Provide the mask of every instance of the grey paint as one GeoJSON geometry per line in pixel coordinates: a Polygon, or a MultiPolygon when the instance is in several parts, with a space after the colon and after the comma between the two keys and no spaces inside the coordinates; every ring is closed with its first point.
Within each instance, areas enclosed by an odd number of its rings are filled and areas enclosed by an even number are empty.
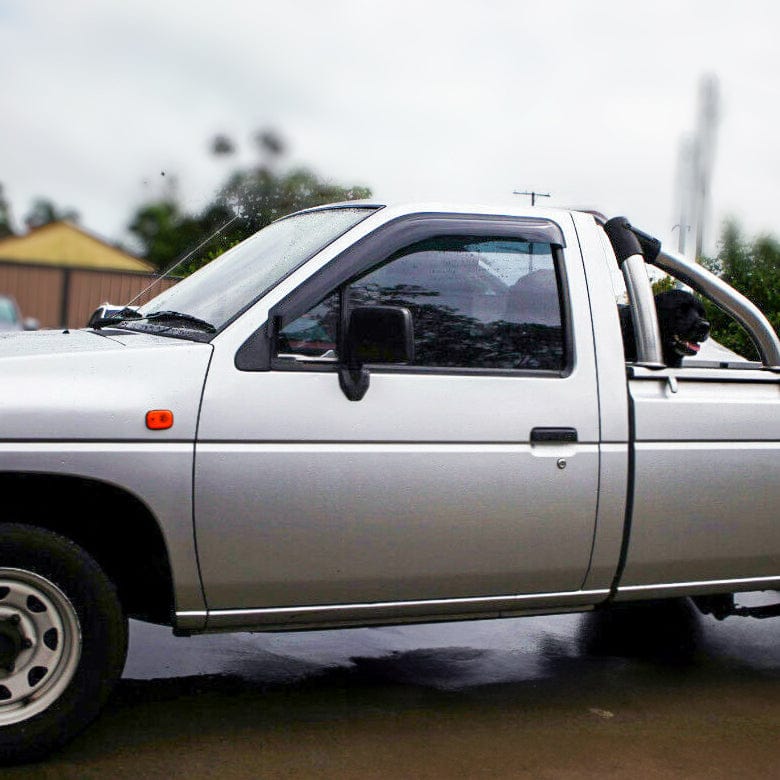
{"type": "MultiPolygon", "coordinates": [[[[592,331],[588,306],[572,306],[575,358],[573,370],[566,378],[541,374],[506,376],[372,372],[371,387],[363,400],[355,404],[344,398],[334,372],[239,372],[232,363],[234,348],[216,338],[214,360],[205,389],[197,449],[195,513],[203,579],[210,610],[254,609],[284,606],[457,598],[577,590],[587,575],[595,525],[599,458],[599,419],[592,331]],[[530,444],[532,427],[574,427],[580,436],[578,444],[530,444]]],[[[584,269],[571,222],[556,214],[567,236],[566,271],[573,301],[587,300],[584,269]]],[[[398,214],[385,209],[365,222],[394,218],[398,214]]]]}
{"type": "Polygon", "coordinates": [[[51,331],[15,334],[0,338],[0,400],[3,439],[33,440],[92,441],[192,441],[195,434],[200,396],[211,349],[210,345],[162,337],[111,331],[108,336],[84,330],[65,333],[51,331]],[[150,409],[171,409],[174,413],[174,426],[166,431],[151,431],[146,428],[145,415],[150,409]]]}
{"type": "MultiPolygon", "coordinates": [[[[415,204],[382,208],[307,262],[207,344],[113,330],[0,334],[1,470],[45,472],[90,477],[123,487],[144,502],[158,521],[172,559],[179,627],[192,629],[275,628],[425,620],[585,609],[605,598],[618,568],[628,498],[634,501],[634,519],[620,598],[745,589],[778,583],[780,540],[773,512],[778,503],[778,375],[764,369],[730,370],[688,365],[676,370],[631,369],[630,390],[636,421],[636,485],[629,497],[629,398],[616,309],[610,281],[614,258],[592,216],[534,208],[533,217],[551,220],[563,232],[575,357],[569,375],[462,375],[373,372],[368,394],[359,404],[346,401],[333,372],[237,371],[235,352],[265,321],[269,310],[340,253],[384,223],[409,213],[498,214],[492,207],[415,204]],[[531,444],[532,427],[571,427],[579,432],[577,444],[531,444]],[[170,431],[147,431],[143,415],[151,408],[172,408],[176,422],[170,431]],[[193,536],[193,513],[200,555],[200,573],[193,536]]],[[[529,217],[528,209],[518,207],[503,214],[529,217]]]]}
{"type": "Polygon", "coordinates": [[[354,626],[379,623],[384,624],[457,620],[479,618],[483,619],[519,616],[553,612],[573,612],[586,611],[608,596],[609,590],[593,590],[572,592],[511,595],[477,598],[456,598],[395,602],[382,602],[259,609],[255,610],[211,610],[208,614],[208,628],[215,631],[232,629],[248,625],[257,625],[269,630],[291,630],[332,626],[354,626]]]}
{"type": "Polygon", "coordinates": [[[590,568],[582,588],[587,589],[611,586],[619,561],[625,519],[628,476],[628,410],[624,358],[617,311],[610,276],[616,271],[617,265],[612,249],[602,230],[596,229],[591,215],[576,212],[572,214],[586,271],[587,292],[595,350],[596,368],[598,382],[600,449],[599,501],[590,568]]]}
{"type": "Polygon", "coordinates": [[[751,578],[779,575],[778,556],[780,549],[780,524],[777,519],[780,485],[780,377],[765,371],[682,368],[661,373],[638,370],[630,385],[636,420],[636,484],[630,548],[622,586],[637,586],[677,582],[751,578]],[[676,391],[669,385],[669,377],[676,378],[676,391]]]}
{"type": "MultiPolygon", "coordinates": [[[[158,522],[170,556],[178,609],[198,609],[204,606],[193,542],[192,521],[192,471],[193,447],[200,397],[211,349],[210,345],[139,334],[100,335],[87,331],[24,333],[0,339],[0,408],[2,412],[2,440],[0,444],[0,471],[46,473],[92,478],[121,487],[144,502],[158,522]],[[174,425],[170,430],[150,431],[145,426],[146,411],[162,408],[174,411],[174,425]]],[[[104,520],[108,527],[114,520],[108,506],[104,520]]]]}

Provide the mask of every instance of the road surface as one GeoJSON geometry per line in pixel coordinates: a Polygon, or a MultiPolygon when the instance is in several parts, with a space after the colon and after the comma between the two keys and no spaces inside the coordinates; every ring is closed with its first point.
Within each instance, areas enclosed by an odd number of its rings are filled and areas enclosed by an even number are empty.
{"type": "Polygon", "coordinates": [[[579,615],[292,634],[239,634],[173,639],[169,630],[133,622],[130,653],[123,678],[102,717],[72,744],[46,762],[3,771],[4,778],[250,778],[513,778],[622,777],[748,778],[780,777],[780,619],[731,618],[721,623],[699,615],[683,601],[662,608],[615,615],[579,615]]]}

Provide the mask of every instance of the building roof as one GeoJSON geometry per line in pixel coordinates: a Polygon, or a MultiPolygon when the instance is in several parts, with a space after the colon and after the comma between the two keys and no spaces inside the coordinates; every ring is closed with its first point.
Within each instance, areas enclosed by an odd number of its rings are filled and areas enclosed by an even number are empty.
{"type": "Polygon", "coordinates": [[[151,272],[155,269],[148,263],[111,245],[81,228],[67,221],[58,221],[34,229],[22,236],[13,236],[0,240],[0,261],[33,264],[76,267],[123,271],[151,272]]]}

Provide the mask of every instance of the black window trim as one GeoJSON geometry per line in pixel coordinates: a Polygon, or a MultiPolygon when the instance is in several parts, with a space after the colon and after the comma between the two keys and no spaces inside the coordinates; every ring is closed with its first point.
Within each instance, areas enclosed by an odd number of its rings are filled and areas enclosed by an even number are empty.
{"type": "MultiPolygon", "coordinates": [[[[236,354],[235,365],[241,371],[294,371],[337,372],[340,362],[326,363],[273,358],[276,334],[282,327],[305,313],[336,290],[340,296],[340,311],[343,316],[345,291],[352,281],[389,259],[394,253],[423,240],[443,236],[477,236],[492,239],[510,238],[535,243],[544,243],[552,246],[563,326],[564,365],[562,370],[408,366],[380,364],[366,365],[373,373],[414,374],[437,374],[471,376],[504,376],[565,377],[570,375],[576,362],[572,325],[572,317],[563,251],[566,245],[560,225],[547,218],[497,216],[491,215],[426,213],[401,216],[382,225],[356,242],[314,274],[271,309],[267,321],[245,341],[236,354]]],[[[344,325],[340,321],[338,338],[344,325]]]]}

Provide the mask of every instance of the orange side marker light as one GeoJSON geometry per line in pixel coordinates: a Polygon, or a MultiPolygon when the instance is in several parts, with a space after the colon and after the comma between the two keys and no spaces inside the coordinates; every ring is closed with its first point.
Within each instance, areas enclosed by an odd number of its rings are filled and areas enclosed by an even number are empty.
{"type": "Polygon", "coordinates": [[[169,410],[158,409],[158,410],[149,410],[146,415],[146,427],[152,430],[164,430],[172,427],[174,419],[173,412],[169,410]]]}

